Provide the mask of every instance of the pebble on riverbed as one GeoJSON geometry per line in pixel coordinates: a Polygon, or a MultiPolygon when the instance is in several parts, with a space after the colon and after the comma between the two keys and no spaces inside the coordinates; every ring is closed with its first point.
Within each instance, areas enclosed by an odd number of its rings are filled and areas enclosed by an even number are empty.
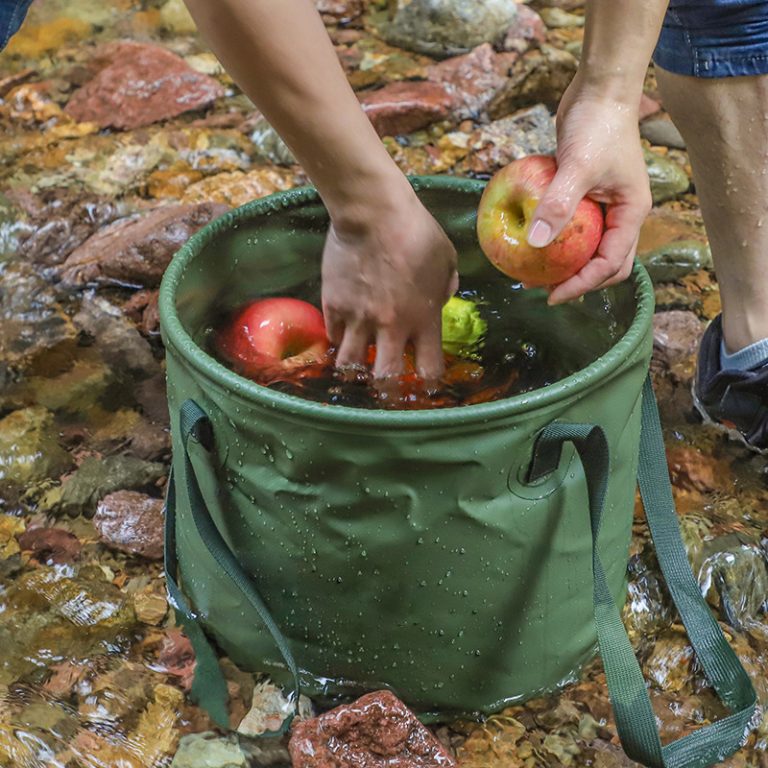
{"type": "Polygon", "coordinates": [[[456,766],[455,760],[435,737],[398,698],[386,690],[364,695],[352,704],[340,706],[314,719],[301,721],[294,725],[289,746],[293,768],[447,768],[456,766]]]}

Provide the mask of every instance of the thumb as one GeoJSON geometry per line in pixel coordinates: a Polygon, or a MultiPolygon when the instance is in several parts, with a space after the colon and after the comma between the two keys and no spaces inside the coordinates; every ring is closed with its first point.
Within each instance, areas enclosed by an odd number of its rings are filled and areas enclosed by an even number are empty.
{"type": "Polygon", "coordinates": [[[577,207],[588,190],[585,180],[566,166],[561,166],[535,209],[527,235],[528,242],[531,246],[540,248],[546,246],[556,238],[573,217],[577,207]]]}

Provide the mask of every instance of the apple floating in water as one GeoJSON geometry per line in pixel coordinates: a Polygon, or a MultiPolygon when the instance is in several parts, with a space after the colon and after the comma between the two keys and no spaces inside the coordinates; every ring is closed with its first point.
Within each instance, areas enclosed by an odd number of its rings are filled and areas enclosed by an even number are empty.
{"type": "Polygon", "coordinates": [[[490,261],[502,272],[530,287],[541,287],[559,284],[578,273],[597,251],[604,229],[604,217],[600,204],[586,197],[579,203],[573,218],[553,241],[541,249],[528,244],[527,237],[533,214],[542,196],[558,171],[555,159],[547,156],[533,155],[513,162],[498,172],[489,182],[481,199],[478,211],[477,232],[481,248],[490,261]]]}
{"type": "Polygon", "coordinates": [[[220,353],[248,376],[256,375],[262,372],[279,370],[288,371],[326,361],[329,346],[323,316],[320,310],[307,302],[294,298],[281,297],[256,300],[244,306],[217,336],[217,345],[220,353]]]}

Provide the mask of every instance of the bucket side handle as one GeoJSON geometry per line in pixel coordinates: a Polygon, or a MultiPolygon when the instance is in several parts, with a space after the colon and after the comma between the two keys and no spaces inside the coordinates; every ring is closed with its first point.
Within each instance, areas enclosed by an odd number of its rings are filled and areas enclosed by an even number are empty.
{"type": "MultiPolygon", "coordinates": [[[[293,678],[293,689],[288,696],[295,709],[284,721],[278,730],[263,735],[278,737],[287,732],[298,711],[300,692],[299,673],[289,644],[277,625],[251,577],[244,571],[224,539],[206,505],[192,458],[193,452],[197,457],[194,461],[210,461],[213,442],[212,425],[204,411],[192,400],[186,400],[180,410],[180,426],[184,453],[183,460],[188,507],[197,532],[208,551],[222,570],[230,579],[250,606],[255,610],[273,639],[277,648],[293,678]]],[[[173,472],[169,478],[166,500],[164,531],[165,535],[164,566],[169,597],[177,616],[193,646],[196,658],[196,666],[191,694],[193,699],[201,704],[220,727],[229,728],[229,721],[227,708],[228,692],[215,651],[177,582],[178,564],[176,544],[177,491],[173,472]]]]}
{"type": "Polygon", "coordinates": [[[757,707],[756,694],[749,678],[704,600],[687,558],[679,530],[671,489],[658,411],[651,383],[646,379],[642,401],[642,425],[638,479],[646,515],[660,566],[670,593],[688,634],[691,644],[708,680],[731,714],[666,745],[662,745],[642,672],[621,619],[621,613],[610,591],[600,556],[598,542],[610,467],[609,447],[603,429],[597,425],[554,423],[545,428],[537,438],[529,471],[529,481],[542,478],[557,468],[564,442],[574,443],[582,463],[587,486],[592,536],[593,600],[596,630],[619,736],[627,756],[651,768],[702,768],[723,760],[743,745],[753,725],[757,707]]]}

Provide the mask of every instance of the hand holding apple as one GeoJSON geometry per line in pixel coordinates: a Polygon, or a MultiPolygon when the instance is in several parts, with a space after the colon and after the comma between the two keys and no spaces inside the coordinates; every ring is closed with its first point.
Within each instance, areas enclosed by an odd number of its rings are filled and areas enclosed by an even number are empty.
{"type": "Polygon", "coordinates": [[[557,170],[556,161],[551,157],[534,155],[513,162],[497,173],[489,182],[482,197],[478,211],[477,231],[481,248],[490,261],[501,271],[529,287],[539,287],[559,284],[578,273],[597,251],[604,229],[604,217],[600,205],[588,197],[581,200],[572,219],[555,239],[542,249],[529,245],[527,238],[533,214],[543,194],[554,178],[557,170]]]}

